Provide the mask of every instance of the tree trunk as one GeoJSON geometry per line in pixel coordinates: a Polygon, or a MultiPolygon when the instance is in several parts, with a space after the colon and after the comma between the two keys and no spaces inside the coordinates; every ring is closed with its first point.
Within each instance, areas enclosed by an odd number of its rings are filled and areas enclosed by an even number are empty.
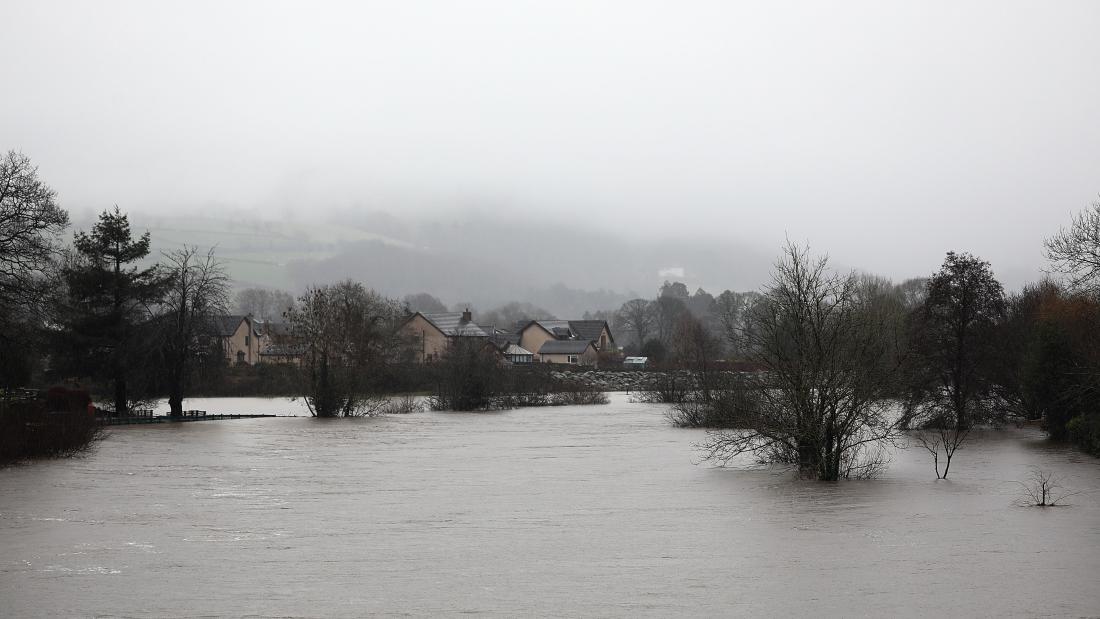
{"type": "Polygon", "coordinates": [[[129,414],[127,396],[126,382],[124,378],[116,377],[115,382],[115,411],[116,415],[123,416],[129,414]]]}
{"type": "Polygon", "coordinates": [[[803,477],[813,477],[818,478],[821,474],[821,463],[819,451],[816,444],[814,442],[801,439],[798,442],[799,469],[800,473],[803,477]]]}
{"type": "Polygon", "coordinates": [[[171,417],[176,418],[182,417],[183,409],[182,410],[183,392],[181,381],[173,379],[169,388],[169,399],[170,413],[171,417]]]}
{"type": "Polygon", "coordinates": [[[168,356],[168,383],[170,415],[175,418],[182,417],[185,379],[188,373],[187,360],[188,351],[184,349],[183,353],[175,352],[168,356]]]}

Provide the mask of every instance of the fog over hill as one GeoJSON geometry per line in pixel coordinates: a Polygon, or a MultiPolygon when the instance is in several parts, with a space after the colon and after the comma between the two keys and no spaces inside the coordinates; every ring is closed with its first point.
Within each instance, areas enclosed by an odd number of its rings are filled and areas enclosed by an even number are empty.
{"type": "MultiPolygon", "coordinates": [[[[482,311],[510,301],[529,302],[561,316],[578,316],[584,312],[617,308],[629,298],[653,297],[664,280],[684,282],[691,291],[701,287],[714,294],[726,289],[741,291],[757,289],[769,280],[771,267],[780,249],[742,241],[719,242],[691,230],[659,240],[629,237],[631,222],[609,229],[551,216],[535,221],[469,211],[443,217],[403,217],[383,211],[339,211],[314,219],[304,210],[299,216],[224,209],[185,217],[133,210],[133,229],[151,233],[155,254],[187,244],[214,249],[228,267],[237,289],[254,286],[285,289],[298,294],[308,286],[352,277],[394,298],[417,292],[431,293],[449,306],[466,303],[482,311]]],[[[937,267],[943,255],[930,250],[926,272],[899,272],[877,265],[847,264],[830,248],[814,246],[814,250],[834,255],[834,267],[882,274],[898,280],[927,275],[937,267]]],[[[1010,290],[1036,276],[1028,270],[1005,268],[994,270],[1010,290]]],[[[87,209],[74,212],[73,231],[91,227],[96,213],[87,209]]]]}
{"type": "MultiPolygon", "coordinates": [[[[339,214],[306,223],[285,218],[260,216],[241,210],[186,217],[152,214],[136,210],[131,214],[135,231],[150,231],[155,253],[188,244],[205,249],[212,247],[227,265],[237,288],[253,286],[281,288],[297,293],[312,285],[351,277],[394,297],[428,291],[448,304],[467,303],[483,310],[510,301],[527,301],[559,315],[581,315],[584,311],[616,308],[631,297],[653,297],[663,280],[675,280],[716,293],[724,289],[755,289],[767,279],[775,251],[744,245],[671,238],[660,242],[628,240],[617,230],[587,229],[573,222],[550,219],[534,224],[513,219],[472,215],[441,219],[405,219],[383,212],[353,215],[339,214]]],[[[88,229],[93,221],[93,212],[77,212],[73,230],[88,229]]]]}

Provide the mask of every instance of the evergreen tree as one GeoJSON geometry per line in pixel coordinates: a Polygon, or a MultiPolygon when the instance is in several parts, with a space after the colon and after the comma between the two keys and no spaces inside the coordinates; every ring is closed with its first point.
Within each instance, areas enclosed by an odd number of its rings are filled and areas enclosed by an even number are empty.
{"type": "Polygon", "coordinates": [[[104,211],[90,233],[78,232],[74,240],[75,254],[63,272],[68,295],[64,319],[66,330],[64,336],[77,370],[82,374],[110,382],[113,388],[115,413],[123,415],[129,412],[128,382],[137,369],[142,367],[151,329],[149,323],[150,305],[158,301],[163,291],[163,278],[157,265],[141,268],[136,264],[149,254],[150,238],[148,232],[134,239],[128,219],[117,207],[104,211]]]}

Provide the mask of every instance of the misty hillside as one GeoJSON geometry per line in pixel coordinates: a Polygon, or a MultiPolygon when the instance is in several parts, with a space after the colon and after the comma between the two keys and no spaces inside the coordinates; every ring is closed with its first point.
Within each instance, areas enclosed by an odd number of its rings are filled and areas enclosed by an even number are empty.
{"type": "MultiPolygon", "coordinates": [[[[343,214],[313,221],[272,220],[242,212],[178,217],[137,213],[131,214],[135,231],[149,230],[156,253],[189,244],[203,248],[216,247],[217,254],[228,266],[237,287],[261,286],[300,291],[310,284],[353,278],[392,296],[428,291],[450,305],[465,302],[482,309],[513,301],[530,302],[561,316],[574,316],[590,310],[613,309],[629,298],[654,296],[665,279],[683,281],[693,290],[699,286],[716,293],[723,289],[746,290],[755,288],[767,279],[774,256],[758,249],[714,243],[673,240],[658,242],[627,241],[618,232],[547,216],[547,221],[522,223],[500,218],[454,217],[437,221],[404,220],[385,213],[343,214]]],[[[86,216],[75,219],[73,229],[88,229],[93,220],[86,216]]]]}

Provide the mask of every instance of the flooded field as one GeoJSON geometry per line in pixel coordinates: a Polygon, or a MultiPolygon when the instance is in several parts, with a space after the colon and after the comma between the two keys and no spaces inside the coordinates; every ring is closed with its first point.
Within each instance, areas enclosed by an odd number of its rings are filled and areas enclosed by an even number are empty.
{"type": "MultiPolygon", "coordinates": [[[[745,616],[776,615],[1077,616],[1100,614],[1100,492],[1079,493],[1066,508],[1042,509],[1017,506],[1018,485],[1035,465],[1060,472],[1070,489],[1100,489],[1100,461],[1046,443],[1034,429],[983,432],[956,456],[950,481],[936,481],[927,454],[915,449],[900,451],[882,479],[834,484],[798,481],[782,470],[718,469],[694,461],[701,432],[669,428],[661,407],[633,403],[617,393],[609,406],[526,409],[497,413],[428,413],[373,419],[321,420],[305,417],[119,427],[87,458],[42,462],[0,470],[0,614],[10,617],[92,615],[224,615],[359,616],[367,614],[530,616],[745,616]]],[[[283,400],[227,399],[188,402],[186,407],[225,413],[302,414],[301,404],[283,400]]]]}

